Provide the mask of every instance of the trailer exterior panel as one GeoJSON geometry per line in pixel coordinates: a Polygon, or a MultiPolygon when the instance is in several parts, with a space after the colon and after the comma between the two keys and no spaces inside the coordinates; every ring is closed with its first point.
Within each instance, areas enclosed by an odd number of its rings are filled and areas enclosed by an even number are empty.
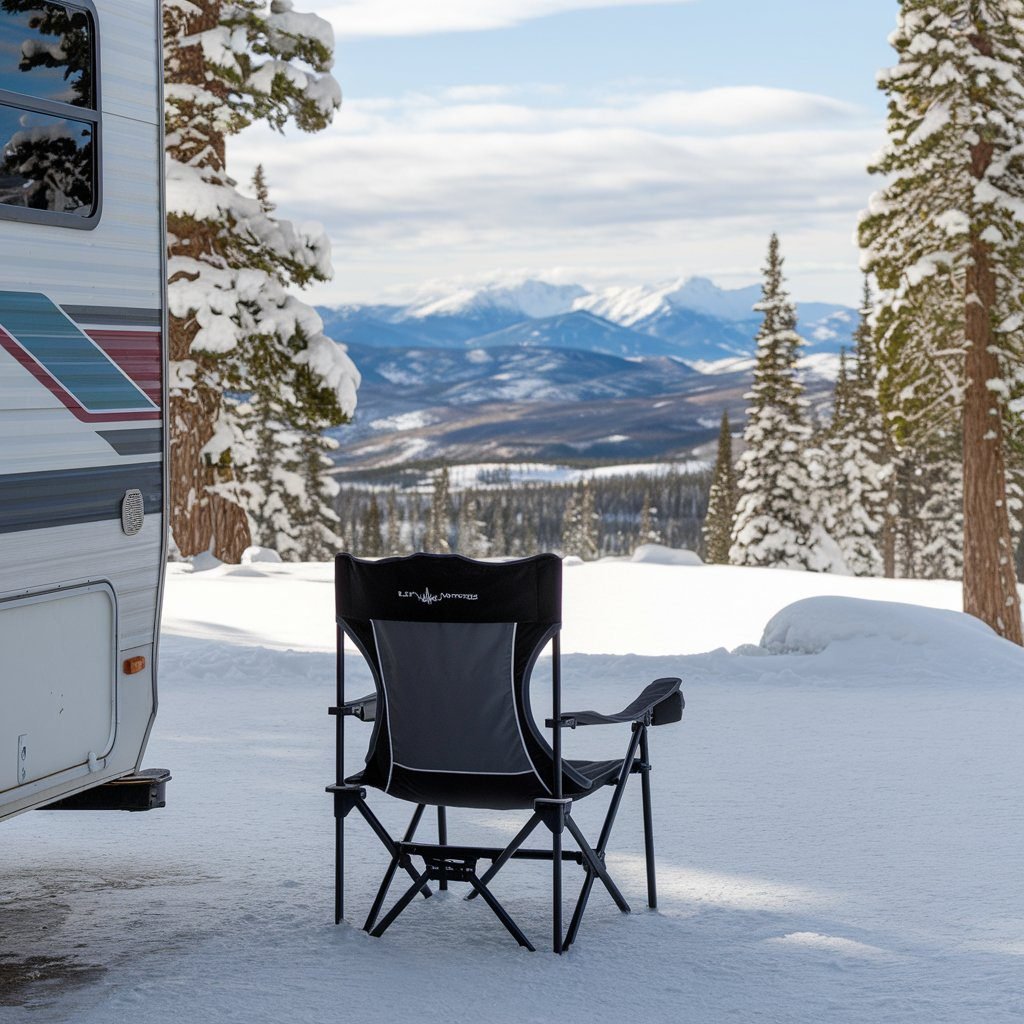
{"type": "Polygon", "coordinates": [[[163,171],[161,19],[158,0],[42,0],[32,12],[0,0],[0,41],[0,74],[0,818],[47,804],[139,769],[155,712],[158,626],[166,547],[166,263],[163,171]],[[51,52],[67,55],[57,88],[52,63],[31,60],[46,32],[51,52]]]}

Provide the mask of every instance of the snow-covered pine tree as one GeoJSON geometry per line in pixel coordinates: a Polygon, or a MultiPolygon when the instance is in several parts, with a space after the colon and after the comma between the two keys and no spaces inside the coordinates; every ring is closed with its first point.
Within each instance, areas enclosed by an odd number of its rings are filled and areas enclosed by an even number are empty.
{"type": "Polygon", "coordinates": [[[810,504],[810,483],[803,455],[810,436],[803,387],[797,375],[797,358],[803,340],[796,331],[796,309],[784,287],[783,264],[777,235],[771,235],[761,301],[754,308],[764,316],[758,335],[753,387],[746,397],[751,401],[744,433],[746,448],[739,461],[737,479],[738,500],[729,560],[738,565],[801,568],[815,567],[816,557],[811,545],[814,526],[810,504]]]}
{"type": "MultiPolygon", "coordinates": [[[[338,423],[353,412],[359,376],[343,348],[324,336],[319,315],[288,293],[288,288],[331,277],[330,246],[325,234],[273,218],[260,199],[241,196],[226,169],[226,138],[261,120],[281,131],[291,119],[304,132],[326,128],[340,103],[340,91],[331,74],[334,35],[329,24],[315,15],[296,12],[287,0],[203,0],[165,0],[164,11],[170,327],[171,530],[184,556],[210,550],[224,560],[236,561],[250,536],[236,464],[239,455],[252,455],[235,407],[223,399],[226,390],[255,395],[260,381],[276,380],[283,403],[314,393],[332,407],[325,420],[338,423]]],[[[324,519],[306,525],[308,534],[321,534],[324,519]]],[[[320,473],[307,459],[305,477],[320,473]]],[[[308,424],[295,424],[301,436],[308,424]]],[[[303,498],[308,505],[323,495],[303,498]]]]}
{"type": "Polygon", "coordinates": [[[578,492],[574,489],[568,494],[562,519],[561,538],[561,547],[564,555],[572,555],[576,553],[575,549],[577,545],[580,526],[580,506],[578,492]]]}
{"type": "Polygon", "coordinates": [[[401,521],[399,513],[396,490],[393,486],[388,492],[386,504],[386,514],[387,520],[385,546],[384,554],[392,557],[401,553],[401,521]]]}
{"type": "MultiPolygon", "coordinates": [[[[225,395],[220,399],[231,412],[245,443],[238,437],[232,447],[233,463],[239,481],[232,480],[234,495],[247,511],[253,543],[277,550],[285,558],[298,558],[298,546],[295,534],[294,517],[297,511],[298,489],[296,470],[299,462],[298,435],[287,423],[293,402],[286,403],[273,379],[273,373],[285,371],[277,346],[258,336],[246,348],[244,359],[262,370],[250,384],[246,397],[238,399],[225,395]],[[240,483],[239,464],[244,465],[244,487],[240,483]]],[[[262,165],[257,165],[252,182],[253,191],[264,213],[269,216],[274,210],[262,165]]],[[[226,381],[245,377],[244,364],[236,369],[231,360],[221,368],[226,381]]]]}
{"type": "Polygon", "coordinates": [[[650,489],[644,491],[641,507],[638,540],[638,544],[663,544],[663,538],[658,523],[658,508],[653,502],[650,489]]]}
{"type": "Polygon", "coordinates": [[[435,473],[433,490],[428,519],[423,545],[425,551],[435,553],[446,553],[450,551],[451,511],[449,476],[448,468],[444,466],[435,473]]]}
{"type": "Polygon", "coordinates": [[[846,349],[840,351],[838,374],[833,396],[832,420],[824,425],[815,416],[809,424],[811,439],[803,452],[803,461],[807,472],[809,509],[811,514],[810,557],[808,568],[817,571],[844,574],[851,574],[837,540],[841,510],[847,501],[846,484],[836,434],[846,419],[850,393],[850,382],[846,349]]]}
{"type": "Polygon", "coordinates": [[[492,554],[498,557],[509,556],[509,541],[507,529],[509,518],[509,514],[504,495],[499,495],[493,503],[490,536],[490,549],[492,554]]]}
{"type": "Polygon", "coordinates": [[[851,432],[864,442],[860,449],[872,469],[861,477],[868,484],[861,492],[865,510],[869,517],[882,523],[876,539],[882,562],[882,574],[889,578],[895,577],[895,507],[893,494],[898,471],[899,453],[893,438],[893,433],[879,400],[879,370],[875,344],[876,340],[872,319],[876,308],[869,277],[865,273],[858,326],[854,334],[856,369],[851,400],[851,432]]]}
{"type": "Polygon", "coordinates": [[[928,460],[920,468],[923,496],[919,514],[920,525],[916,572],[919,577],[929,579],[956,580],[963,577],[963,483],[962,460],[954,445],[928,453],[928,460]]]}
{"type": "Polygon", "coordinates": [[[599,520],[596,511],[594,494],[588,478],[584,478],[570,494],[563,519],[562,536],[562,547],[565,555],[574,555],[584,560],[592,560],[597,558],[599,553],[599,535],[598,528],[599,520]]]}
{"type": "Polygon", "coordinates": [[[372,495],[362,519],[361,542],[360,555],[367,557],[378,557],[385,553],[380,510],[376,495],[372,495]]]}
{"type": "Polygon", "coordinates": [[[899,62],[879,79],[889,98],[888,145],[872,170],[887,176],[888,185],[873,197],[859,228],[865,269],[874,273],[881,289],[878,329],[882,402],[914,449],[923,446],[913,435],[931,436],[950,419],[962,440],[964,500],[963,608],[1018,644],[1023,640],[1007,503],[1006,451],[1020,449],[1020,405],[1024,394],[1024,173],[1024,4],[1019,0],[902,0],[896,29],[890,38],[899,62]]]}
{"type": "Polygon", "coordinates": [[[828,509],[821,522],[837,544],[847,571],[855,575],[878,575],[885,570],[886,523],[889,519],[890,487],[893,471],[893,451],[877,399],[869,317],[872,304],[869,283],[865,280],[861,317],[855,336],[856,345],[852,370],[844,352],[840,355],[840,368],[835,390],[833,418],[823,443],[826,469],[825,492],[828,509]]]}
{"type": "Polygon", "coordinates": [[[487,540],[484,531],[484,524],[480,516],[479,502],[475,493],[468,490],[463,492],[459,508],[457,527],[457,548],[460,554],[473,558],[484,558],[489,553],[487,540]]]}
{"type": "Polygon", "coordinates": [[[600,516],[596,508],[596,498],[593,487],[589,478],[584,478],[582,483],[580,504],[582,533],[581,538],[581,549],[580,556],[585,560],[595,559],[599,556],[601,548],[600,527],[600,516]]]}
{"type": "Polygon", "coordinates": [[[293,519],[301,561],[322,561],[332,559],[344,542],[339,534],[340,519],[333,506],[341,488],[330,472],[334,464],[330,454],[338,449],[339,443],[324,432],[347,418],[338,407],[336,392],[324,385],[323,377],[301,362],[295,370],[295,391],[298,399],[292,422],[298,434],[299,476],[301,483],[296,510],[293,519]]]}
{"type": "MultiPolygon", "coordinates": [[[[224,418],[230,419],[236,436],[231,452],[235,478],[228,493],[247,509],[254,542],[275,548],[287,560],[321,561],[330,558],[342,544],[339,519],[332,505],[340,487],[327,473],[333,464],[328,454],[339,446],[324,431],[345,419],[334,390],[305,363],[298,361],[306,349],[305,329],[301,325],[288,344],[266,331],[255,333],[223,358],[223,374],[233,393],[249,390],[244,399],[223,395],[224,418]]],[[[252,187],[269,224],[274,211],[263,167],[257,166],[252,187]]],[[[217,489],[223,494],[227,489],[222,483],[217,489]]]]}
{"type": "Polygon", "coordinates": [[[723,411],[718,441],[717,457],[710,488],[707,513],[703,528],[706,561],[712,564],[728,564],[731,541],[738,497],[735,468],[732,452],[732,437],[727,411],[723,411]]]}

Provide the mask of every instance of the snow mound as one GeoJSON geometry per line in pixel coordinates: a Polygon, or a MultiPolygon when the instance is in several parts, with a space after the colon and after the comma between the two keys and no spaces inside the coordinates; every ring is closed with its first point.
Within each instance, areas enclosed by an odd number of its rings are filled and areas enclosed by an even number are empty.
{"type": "Polygon", "coordinates": [[[245,549],[241,556],[241,565],[250,565],[256,563],[282,563],[283,560],[278,552],[271,548],[255,546],[250,546],[245,549]]]}
{"type": "Polygon", "coordinates": [[[834,644],[855,641],[890,641],[903,645],[949,648],[963,653],[991,643],[1005,644],[990,627],[974,617],[959,612],[899,603],[833,596],[822,596],[800,600],[781,610],[766,625],[760,646],[772,654],[820,654],[834,644]]]}
{"type": "Polygon", "coordinates": [[[190,559],[193,572],[197,573],[202,572],[206,572],[221,567],[224,563],[215,557],[211,552],[203,552],[194,556],[190,559]]]}
{"type": "Polygon", "coordinates": [[[685,566],[702,566],[705,562],[694,552],[687,549],[675,549],[659,544],[645,544],[636,548],[630,561],[637,563],[685,566]]]}

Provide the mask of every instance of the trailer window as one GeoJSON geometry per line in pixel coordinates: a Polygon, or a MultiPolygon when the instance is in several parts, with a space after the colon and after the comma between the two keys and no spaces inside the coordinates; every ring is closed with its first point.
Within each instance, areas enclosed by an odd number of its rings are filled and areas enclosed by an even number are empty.
{"type": "Polygon", "coordinates": [[[95,22],[85,3],[41,0],[0,0],[0,217],[82,227],[92,226],[99,210],[98,136],[99,124],[95,22]]]}

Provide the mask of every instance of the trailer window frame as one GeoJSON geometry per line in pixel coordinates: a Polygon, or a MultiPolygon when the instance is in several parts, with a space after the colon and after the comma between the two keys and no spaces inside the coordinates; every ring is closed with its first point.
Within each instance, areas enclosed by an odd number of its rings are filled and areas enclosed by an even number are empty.
{"type": "Polygon", "coordinates": [[[84,12],[90,21],[90,41],[92,53],[92,107],[86,107],[45,99],[14,91],[0,89],[0,107],[16,109],[51,117],[57,117],[90,124],[92,128],[93,209],[90,215],[84,217],[73,213],[50,210],[40,210],[0,203],[0,220],[60,227],[76,230],[94,230],[98,225],[102,216],[103,190],[101,70],[98,14],[93,0],[50,0],[70,9],[84,12]]]}

